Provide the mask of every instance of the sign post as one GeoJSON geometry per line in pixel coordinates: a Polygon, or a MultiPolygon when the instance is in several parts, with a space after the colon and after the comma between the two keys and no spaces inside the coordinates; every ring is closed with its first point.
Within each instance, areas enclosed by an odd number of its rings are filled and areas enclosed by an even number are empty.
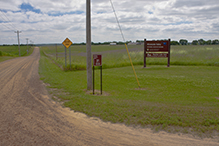
{"type": "MultiPolygon", "coordinates": [[[[69,55],[69,59],[71,59],[71,55],[70,57],[71,54],[69,46],[70,47],[72,44],[71,39],[70,41],[67,37],[62,43],[65,47],[65,67],[67,67],[67,54],[66,49],[69,48],[69,55]]],[[[71,60],[70,61],[70,69],[71,67],[71,60]]]]}
{"type": "Polygon", "coordinates": [[[65,46],[65,67],[67,67],[67,51],[65,46]]]}
{"type": "Polygon", "coordinates": [[[169,40],[161,41],[146,41],[146,39],[144,39],[144,67],[146,67],[146,60],[147,56],[148,58],[151,57],[160,58],[164,57],[162,58],[166,58],[168,57],[167,67],[171,66],[170,65],[170,38],[169,40]]]}
{"type": "Polygon", "coordinates": [[[101,96],[102,94],[102,55],[94,54],[93,57],[93,96],[95,93],[95,66],[100,66],[100,82],[101,96]]]}
{"type": "Polygon", "coordinates": [[[56,61],[58,59],[57,48],[57,43],[56,46],[56,61]]]}
{"type": "Polygon", "coordinates": [[[70,69],[71,71],[71,47],[69,47],[69,57],[70,69]]]}

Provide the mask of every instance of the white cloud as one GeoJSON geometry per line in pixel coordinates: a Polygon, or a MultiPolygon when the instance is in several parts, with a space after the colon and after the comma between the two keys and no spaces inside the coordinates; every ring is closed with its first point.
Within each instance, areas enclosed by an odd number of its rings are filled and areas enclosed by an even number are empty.
{"type": "MultiPolygon", "coordinates": [[[[219,39],[219,5],[218,0],[167,0],[138,0],[134,1],[128,0],[112,0],[125,36],[126,40],[130,40],[134,41],[138,39],[163,39],[170,38],[173,40],[178,40],[182,38],[186,38],[190,41],[201,38],[206,39],[219,39]]],[[[16,34],[12,31],[16,29],[22,30],[21,37],[21,43],[26,43],[25,38],[29,38],[36,43],[61,43],[65,37],[69,37],[74,42],[86,42],[86,32],[85,28],[86,24],[86,1],[76,0],[67,0],[63,1],[55,0],[46,0],[42,1],[30,0],[0,0],[0,10],[2,10],[0,17],[0,44],[8,43],[12,44],[17,42],[16,34]],[[29,4],[36,10],[41,12],[26,10],[21,10],[21,4],[29,4]],[[11,21],[10,23],[7,18],[11,21]]],[[[92,0],[92,42],[115,41],[122,41],[122,39],[109,0],[92,0]]]]}

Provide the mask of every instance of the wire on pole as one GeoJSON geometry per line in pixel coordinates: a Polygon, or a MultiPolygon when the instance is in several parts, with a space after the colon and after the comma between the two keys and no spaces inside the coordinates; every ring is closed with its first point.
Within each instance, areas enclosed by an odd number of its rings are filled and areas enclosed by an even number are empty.
{"type": "MultiPolygon", "coordinates": [[[[5,13],[2,12],[2,10],[0,10],[3,15],[0,15],[5,22],[5,20],[8,21],[8,24],[10,24],[11,28],[13,28],[14,30],[17,30],[14,24],[12,24],[12,22],[9,20],[9,18],[7,17],[7,15],[5,15],[5,13]],[[4,14],[4,17],[3,17],[4,14]],[[4,18],[4,17],[6,17],[4,18]],[[6,19],[5,18],[6,18],[6,19]],[[6,19],[7,19],[7,20],[6,19]]],[[[7,27],[9,30],[13,30],[9,28],[7,25],[5,27],[7,27]]]]}

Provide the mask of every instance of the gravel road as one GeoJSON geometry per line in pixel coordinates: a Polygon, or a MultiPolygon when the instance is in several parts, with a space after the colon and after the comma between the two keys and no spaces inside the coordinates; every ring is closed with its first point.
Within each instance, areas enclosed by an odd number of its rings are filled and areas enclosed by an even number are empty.
{"type": "Polygon", "coordinates": [[[68,108],[64,108],[58,103],[54,102],[51,98],[42,82],[39,78],[38,69],[40,56],[39,52],[39,48],[35,47],[33,54],[27,57],[22,57],[10,60],[0,63],[0,146],[68,146],[89,145],[93,146],[122,145],[131,145],[136,146],[140,145],[144,146],[165,145],[219,145],[218,140],[212,139],[203,139],[191,137],[190,135],[185,135],[171,134],[164,132],[154,133],[149,129],[144,129],[128,127],[122,124],[112,124],[109,122],[103,122],[97,118],[90,118],[83,114],[72,111],[68,108]]]}

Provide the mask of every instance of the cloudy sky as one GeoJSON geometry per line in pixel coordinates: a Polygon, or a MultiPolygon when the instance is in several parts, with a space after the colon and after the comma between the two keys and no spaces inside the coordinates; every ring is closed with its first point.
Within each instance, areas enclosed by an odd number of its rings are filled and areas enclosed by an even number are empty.
{"type": "MultiPolygon", "coordinates": [[[[112,0],[126,40],[129,41],[143,40],[145,37],[149,40],[154,39],[166,39],[170,38],[173,40],[186,39],[190,41],[202,38],[205,40],[219,39],[219,4],[218,0],[112,0]]],[[[67,37],[77,43],[86,41],[86,0],[4,0],[0,0],[0,44],[17,44],[17,35],[13,31],[18,30],[23,31],[20,35],[21,43],[26,43],[26,38],[28,38],[36,43],[60,43],[67,37]]],[[[118,41],[123,41],[109,0],[91,0],[92,10],[92,42],[118,41]]]]}

